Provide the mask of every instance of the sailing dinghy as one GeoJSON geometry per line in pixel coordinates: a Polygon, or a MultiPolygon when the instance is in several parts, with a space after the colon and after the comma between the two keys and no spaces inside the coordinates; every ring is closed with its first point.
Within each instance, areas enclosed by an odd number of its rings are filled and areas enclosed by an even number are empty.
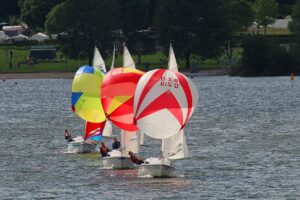
{"type": "Polygon", "coordinates": [[[81,153],[94,152],[96,147],[95,143],[101,140],[101,133],[103,129],[104,123],[106,118],[104,113],[100,99],[100,90],[104,76],[103,72],[97,68],[89,66],[81,66],[77,71],[74,77],[72,85],[72,111],[76,114],[81,118],[86,121],[86,128],[84,137],[79,136],[79,137],[74,138],[74,141],[68,143],[68,152],[73,153],[81,153]]]}
{"type": "Polygon", "coordinates": [[[170,46],[169,57],[169,70],[162,69],[154,70],[145,73],[138,83],[134,99],[134,113],[136,122],[139,129],[152,138],[162,140],[162,145],[161,149],[162,153],[161,157],[147,158],[144,163],[140,165],[138,175],[140,176],[163,177],[171,177],[174,175],[175,169],[171,164],[171,159],[181,159],[187,157],[187,147],[183,130],[188,120],[191,116],[198,102],[198,95],[197,88],[189,78],[178,72],[178,68],[172,46],[170,46]]]}
{"type": "Polygon", "coordinates": [[[131,151],[135,153],[139,153],[139,148],[140,142],[138,130],[137,126],[134,124],[133,115],[133,98],[135,91],[137,83],[144,73],[141,71],[135,69],[135,64],[126,46],[124,44],[123,57],[123,66],[125,67],[111,69],[106,75],[103,81],[101,91],[101,101],[108,120],[117,127],[121,129],[121,149],[115,150],[108,152],[109,156],[103,158],[103,165],[105,168],[122,169],[132,168],[136,166],[132,163],[128,154],[128,151],[131,151]]]}

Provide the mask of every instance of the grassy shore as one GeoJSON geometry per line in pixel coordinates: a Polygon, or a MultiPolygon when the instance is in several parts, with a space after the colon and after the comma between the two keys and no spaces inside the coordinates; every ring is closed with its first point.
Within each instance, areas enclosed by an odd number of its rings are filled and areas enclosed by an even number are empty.
{"type": "MultiPolygon", "coordinates": [[[[63,57],[61,52],[57,52],[56,57],[60,58],[55,61],[40,61],[32,65],[28,64],[29,51],[29,47],[23,46],[25,47],[0,47],[0,73],[17,73],[40,72],[75,72],[80,66],[87,65],[88,63],[87,59],[82,60],[62,59],[63,57]],[[10,53],[10,52],[12,52],[12,58],[10,53]],[[9,65],[11,61],[11,66],[9,65]]],[[[158,52],[150,55],[142,55],[141,60],[141,64],[136,65],[138,69],[145,70],[145,63],[149,63],[150,65],[149,69],[161,68],[161,67],[165,68],[167,65],[167,58],[162,52],[158,52]]],[[[203,69],[218,69],[223,67],[216,58],[211,60],[207,60],[199,64],[198,65],[200,70],[203,69]]],[[[117,54],[115,63],[115,67],[122,66],[122,55],[117,54]]],[[[178,64],[182,70],[185,65],[185,61],[178,59],[178,64]]],[[[111,65],[111,57],[106,60],[106,65],[109,66],[111,65]]],[[[136,63],[138,59],[134,54],[133,57],[136,63]]]]}

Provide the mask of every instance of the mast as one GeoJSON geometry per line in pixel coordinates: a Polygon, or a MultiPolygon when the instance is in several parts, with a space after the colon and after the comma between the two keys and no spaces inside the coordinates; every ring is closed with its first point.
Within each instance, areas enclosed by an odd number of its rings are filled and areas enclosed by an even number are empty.
{"type": "Polygon", "coordinates": [[[116,49],[115,48],[115,43],[114,45],[113,53],[112,60],[111,69],[113,69],[115,64],[115,53],[116,49]]]}

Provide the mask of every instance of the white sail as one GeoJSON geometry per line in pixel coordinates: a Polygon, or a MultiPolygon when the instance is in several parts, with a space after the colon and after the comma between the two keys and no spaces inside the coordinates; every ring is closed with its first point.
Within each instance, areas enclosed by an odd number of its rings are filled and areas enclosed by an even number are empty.
{"type": "Polygon", "coordinates": [[[122,149],[124,153],[128,154],[128,151],[132,151],[134,153],[139,153],[140,140],[139,133],[135,131],[133,132],[126,131],[122,130],[121,133],[121,139],[122,149]]]}
{"type": "Polygon", "coordinates": [[[107,120],[104,128],[102,134],[103,137],[112,137],[112,124],[107,120]]]}
{"type": "Polygon", "coordinates": [[[168,69],[171,70],[178,71],[178,67],[174,51],[173,50],[172,44],[170,44],[169,52],[168,65],[168,69]]]}
{"type": "Polygon", "coordinates": [[[176,159],[180,159],[187,158],[188,156],[188,152],[186,140],[183,131],[180,131],[179,133],[169,138],[162,140],[162,147],[163,157],[166,158],[173,160],[176,159]]]}
{"type": "Polygon", "coordinates": [[[140,134],[140,145],[144,145],[144,133],[143,132],[139,132],[140,134]]]}
{"type": "Polygon", "coordinates": [[[124,43],[123,56],[123,67],[127,67],[135,69],[136,67],[135,68],[135,63],[125,44],[124,43]]]}
{"type": "Polygon", "coordinates": [[[115,48],[115,44],[114,46],[112,60],[111,69],[113,69],[115,64],[115,53],[116,49],[115,48]]]}
{"type": "Polygon", "coordinates": [[[97,48],[96,46],[94,49],[94,51],[93,64],[91,64],[95,67],[96,67],[104,72],[106,72],[106,68],[104,60],[103,60],[101,55],[98,49],[97,48]]]}

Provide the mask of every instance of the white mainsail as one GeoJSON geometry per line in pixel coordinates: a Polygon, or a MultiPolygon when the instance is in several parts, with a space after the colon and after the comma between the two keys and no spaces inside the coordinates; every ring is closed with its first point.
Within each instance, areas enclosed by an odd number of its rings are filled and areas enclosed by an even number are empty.
{"type": "Polygon", "coordinates": [[[128,151],[132,151],[134,153],[139,153],[140,142],[140,138],[138,132],[139,131],[129,132],[131,131],[126,131],[122,130],[121,136],[122,152],[124,151],[124,153],[128,154],[128,151]]]}
{"type": "Polygon", "coordinates": [[[92,63],[92,65],[97,68],[101,70],[105,73],[106,73],[106,68],[105,63],[98,49],[97,48],[96,46],[94,49],[93,65],[92,63]]]}
{"type": "Polygon", "coordinates": [[[102,134],[103,137],[113,137],[112,132],[112,126],[111,122],[110,122],[107,120],[104,128],[102,134]]]}
{"type": "Polygon", "coordinates": [[[135,63],[125,44],[124,43],[123,54],[123,67],[127,67],[131,68],[136,69],[135,64],[135,63]]]}
{"type": "Polygon", "coordinates": [[[178,67],[174,51],[173,50],[172,44],[170,44],[169,51],[168,65],[168,69],[171,70],[173,70],[178,71],[178,67]]]}
{"type": "MultiPolygon", "coordinates": [[[[182,129],[179,133],[173,136],[166,139],[162,139],[162,147],[163,157],[170,159],[180,159],[187,158],[188,156],[188,151],[184,130],[182,129]]],[[[170,44],[169,52],[169,56],[168,67],[169,70],[178,71],[178,66],[176,60],[175,54],[173,50],[172,44],[170,44]]]]}
{"type": "Polygon", "coordinates": [[[166,158],[173,160],[176,159],[180,159],[187,158],[188,156],[188,150],[186,141],[185,136],[183,130],[177,134],[169,138],[162,140],[162,147],[163,157],[166,158]]]}

